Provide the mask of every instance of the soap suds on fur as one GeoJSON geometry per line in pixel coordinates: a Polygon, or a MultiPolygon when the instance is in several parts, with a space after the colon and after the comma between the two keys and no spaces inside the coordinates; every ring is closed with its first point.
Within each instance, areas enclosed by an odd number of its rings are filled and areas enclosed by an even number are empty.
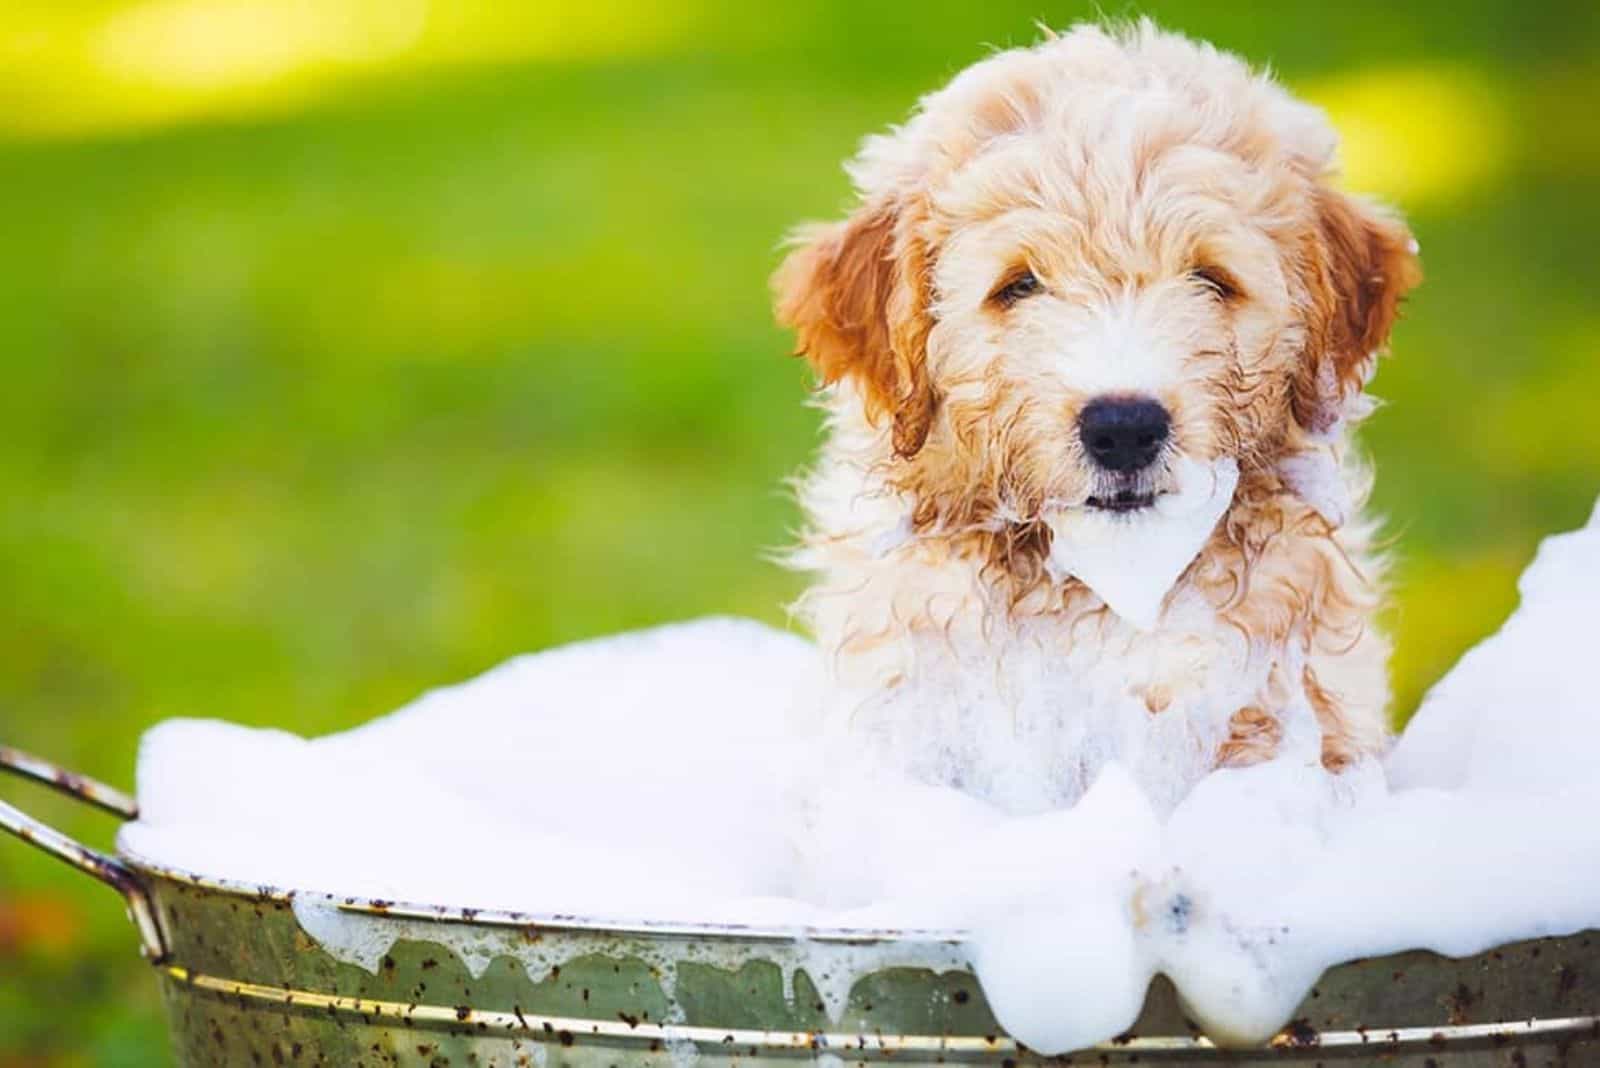
{"type": "Polygon", "coordinates": [[[1056,578],[1076,577],[1095,592],[1117,615],[1144,632],[1154,629],[1169,591],[1200,552],[1231,503],[1238,479],[1238,463],[1225,457],[1207,465],[1182,456],[1172,464],[1179,484],[1176,492],[1159,495],[1152,506],[1131,515],[1081,507],[1054,512],[1048,520],[1053,542],[1048,564],[1056,578]]]}

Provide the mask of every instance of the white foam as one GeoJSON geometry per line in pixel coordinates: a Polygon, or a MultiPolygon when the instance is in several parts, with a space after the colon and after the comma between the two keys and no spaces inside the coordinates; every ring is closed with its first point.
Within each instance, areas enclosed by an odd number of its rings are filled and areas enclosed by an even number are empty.
{"type": "Polygon", "coordinates": [[[1047,521],[1053,535],[1049,564],[1056,576],[1072,575],[1086,584],[1121,618],[1145,632],[1154,628],[1168,593],[1202,548],[1231,502],[1238,478],[1237,462],[1227,456],[1206,465],[1185,457],[1174,464],[1178,491],[1159,495],[1152,506],[1129,515],[1088,508],[1065,509],[1052,514],[1047,521]]]}
{"type": "MultiPolygon", "coordinates": [[[[975,968],[1003,1026],[1039,1052],[1061,1052],[1112,1037],[1132,1024],[1152,975],[1169,975],[1193,1016],[1219,1041],[1257,1042],[1279,1027],[1328,965],[1416,947],[1462,956],[1507,941],[1600,926],[1600,780],[1591,769],[1600,745],[1600,709],[1591,680],[1600,589],[1600,514],[1583,531],[1547,540],[1521,582],[1522,606],[1433,690],[1388,762],[1333,776],[1319,768],[1314,745],[1291,745],[1271,764],[1212,773],[1174,804],[1151,791],[1152,770],[1108,762],[1071,807],[1011,807],[884,768],[865,746],[853,761],[821,747],[814,651],[799,639],[749,623],[712,619],[524,657],[353,732],[316,740],[207,722],[171,721],[146,734],[138,770],[142,819],[122,829],[121,847],[171,866],[257,883],[361,896],[621,918],[968,930],[966,946],[766,944],[751,951],[812,975],[836,1018],[858,971],[896,963],[975,968]]],[[[306,896],[296,911],[308,932],[341,958],[371,968],[402,929],[306,896]]],[[[557,961],[464,926],[456,949],[473,969],[508,951],[537,977],[557,961]]],[[[1045,761],[1013,766],[1019,778],[1053,774],[1045,761]]],[[[654,962],[670,982],[672,961],[654,962]]]]}
{"type": "Polygon", "coordinates": [[[786,892],[796,853],[787,828],[791,773],[804,766],[795,748],[797,710],[809,707],[813,650],[803,640],[748,621],[713,619],[580,644],[511,661],[467,683],[432,692],[392,715],[356,730],[313,741],[209,721],[170,721],[147,732],[140,751],[140,821],[124,829],[123,845],[178,868],[221,873],[243,881],[381,898],[520,908],[535,885],[538,911],[639,915],[666,910],[688,915],[711,893],[728,908],[786,892]]]}

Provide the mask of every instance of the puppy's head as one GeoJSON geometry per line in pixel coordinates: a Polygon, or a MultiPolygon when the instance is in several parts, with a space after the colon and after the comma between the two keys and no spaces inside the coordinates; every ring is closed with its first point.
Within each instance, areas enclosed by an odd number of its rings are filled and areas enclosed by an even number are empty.
{"type": "Polygon", "coordinates": [[[868,141],[850,168],[862,202],[844,222],[804,229],[775,279],[778,311],[824,383],[843,383],[841,396],[877,428],[892,482],[916,497],[918,523],[987,528],[1033,523],[1054,508],[1086,507],[1135,512],[1173,489],[1175,460],[1234,457],[1245,471],[1268,470],[1282,453],[1334,429],[1358,397],[1417,270],[1411,236],[1396,218],[1329,186],[1336,139],[1322,116],[1234,58],[1145,24],[1113,34],[1091,26],[981,62],[923,101],[907,125],[868,141]]]}

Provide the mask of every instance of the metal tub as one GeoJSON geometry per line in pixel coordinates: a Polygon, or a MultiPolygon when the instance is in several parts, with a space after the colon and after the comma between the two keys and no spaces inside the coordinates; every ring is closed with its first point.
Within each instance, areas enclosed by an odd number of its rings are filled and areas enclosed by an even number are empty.
{"type": "MultiPolygon", "coordinates": [[[[1019,1064],[1045,1060],[1002,1032],[964,961],[960,932],[763,929],[614,922],[338,897],[242,884],[91,850],[1,802],[0,826],[114,888],[122,895],[162,991],[179,1065],[576,1066],[791,1063],[799,1058],[844,1062],[1019,1064]]],[[[1513,944],[1464,960],[1419,951],[1345,964],[1327,972],[1285,1029],[1262,1048],[1220,1050],[1186,1019],[1172,985],[1158,978],[1133,1029],[1111,1042],[1052,1061],[1083,1065],[1378,1064],[1424,1068],[1501,1065],[1600,1065],[1600,931],[1513,944]]],[[[134,801],[116,790],[2,747],[0,765],[128,820],[137,816],[134,801]]]]}

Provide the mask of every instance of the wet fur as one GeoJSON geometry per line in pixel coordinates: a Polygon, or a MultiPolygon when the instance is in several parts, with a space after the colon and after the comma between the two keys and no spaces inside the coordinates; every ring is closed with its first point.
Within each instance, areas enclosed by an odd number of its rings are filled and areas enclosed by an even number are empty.
{"type": "Polygon", "coordinates": [[[981,61],[922,102],[907,124],[867,141],[849,168],[861,202],[845,221],[802,228],[775,279],[778,315],[820,378],[828,439],[800,489],[808,527],[792,562],[815,577],[799,608],[834,661],[839,688],[856,703],[912,695],[934,649],[1004,656],[1021,641],[1060,657],[1061,668],[1126,688],[1130,716],[1189,718],[1213,765],[1250,764],[1278,753],[1294,710],[1314,713],[1323,765],[1335,770],[1386,747],[1386,642],[1375,626],[1383,572],[1360,512],[1368,477],[1347,455],[1348,432],[1367,410],[1363,389],[1408,289],[1419,280],[1414,241],[1396,216],[1332,187],[1336,139],[1325,118],[1231,56],[1142,23],[1118,29],[1086,27],[981,61]],[[1234,501],[1149,635],[1133,631],[1078,582],[1050,578],[1047,510],[1092,491],[1096,474],[1077,448],[1072,420],[1090,397],[1126,388],[1157,395],[1173,413],[1176,447],[1195,458],[1236,457],[1242,473],[1234,501]],[[1009,309],[994,304],[991,287],[1022,265],[1035,269],[1050,292],[1009,309]],[[1240,290],[1235,298],[1197,290],[1196,266],[1220,273],[1240,290]],[[1240,693],[1206,674],[1242,664],[1240,693]]]}

